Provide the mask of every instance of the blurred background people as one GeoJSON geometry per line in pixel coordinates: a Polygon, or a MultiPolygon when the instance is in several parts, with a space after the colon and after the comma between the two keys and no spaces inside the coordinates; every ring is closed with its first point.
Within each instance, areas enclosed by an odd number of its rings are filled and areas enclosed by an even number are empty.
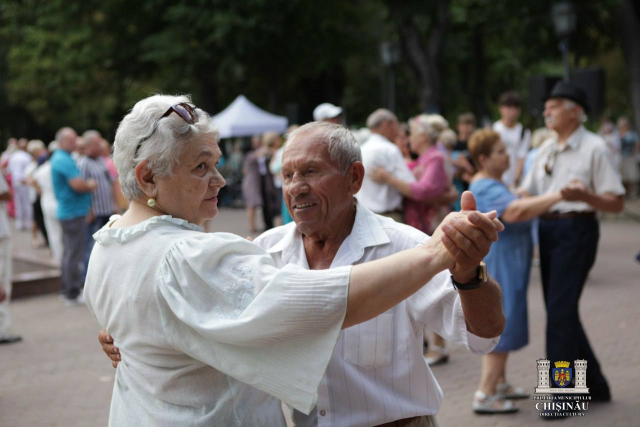
{"type": "Polygon", "coordinates": [[[48,153],[44,144],[41,140],[30,140],[27,146],[27,151],[32,157],[32,162],[25,168],[26,182],[29,186],[29,199],[32,205],[33,218],[32,227],[32,247],[37,248],[44,246],[49,246],[49,241],[41,205],[40,195],[37,189],[34,178],[34,173],[40,165],[46,161],[48,157],[48,153]]]}
{"type": "Polygon", "coordinates": [[[87,217],[91,208],[91,192],[97,188],[96,181],[83,179],[72,154],[76,148],[75,144],[77,137],[75,130],[66,126],[56,133],[58,148],[51,157],[52,180],[55,195],[58,202],[58,209],[57,216],[62,226],[63,236],[63,257],[61,267],[61,298],[67,307],[84,303],[81,293],[84,283],[84,265],[83,260],[87,226],[87,217]]]}
{"type": "Polygon", "coordinates": [[[248,219],[251,233],[256,233],[258,230],[256,226],[255,211],[259,206],[262,210],[262,214],[265,231],[274,227],[273,218],[278,215],[281,208],[281,204],[278,193],[275,188],[269,166],[273,148],[276,144],[276,139],[272,138],[269,141],[270,146],[265,145],[262,137],[255,135],[252,139],[252,146],[253,150],[246,154],[243,165],[243,175],[242,190],[244,199],[247,210],[248,219]]]}
{"type": "Polygon", "coordinates": [[[503,295],[503,309],[507,323],[500,341],[492,352],[483,356],[482,371],[479,387],[474,396],[472,408],[476,413],[504,413],[513,412],[519,409],[508,399],[521,399],[529,396],[522,387],[514,386],[507,382],[506,364],[509,353],[528,345],[527,287],[529,282],[532,248],[530,220],[547,211],[553,205],[562,199],[560,192],[556,191],[545,195],[520,199],[512,193],[504,179],[505,173],[509,168],[511,156],[499,133],[493,130],[483,129],[475,132],[469,142],[469,150],[478,171],[475,175],[469,188],[476,197],[477,207],[484,212],[496,210],[505,228],[485,259],[487,267],[491,274],[501,286],[503,295]]]}
{"type": "Polygon", "coordinates": [[[607,148],[609,157],[613,164],[621,179],[621,141],[617,132],[615,126],[611,120],[607,119],[602,122],[597,134],[604,140],[607,148]]]}
{"type": "Polygon", "coordinates": [[[407,123],[399,123],[398,128],[398,132],[397,136],[394,141],[400,150],[407,165],[411,165],[415,160],[414,155],[413,157],[409,145],[409,138],[410,134],[409,127],[407,123]]]}
{"type": "Polygon", "coordinates": [[[503,178],[503,182],[509,187],[517,187],[521,179],[525,159],[528,152],[531,140],[531,131],[518,122],[521,112],[521,98],[519,94],[513,91],[504,92],[499,98],[499,110],[501,118],[493,124],[493,130],[499,133],[509,155],[510,161],[510,165],[503,178]]]}
{"type": "MultiPolygon", "coordinates": [[[[467,112],[459,115],[457,119],[457,125],[458,139],[453,149],[452,156],[452,161],[455,167],[453,180],[453,184],[460,195],[468,189],[470,181],[475,173],[475,169],[469,156],[468,149],[468,141],[476,126],[476,119],[473,113],[467,112]]],[[[452,204],[452,210],[456,211],[460,211],[460,197],[452,204]]]]}
{"type": "Polygon", "coordinates": [[[621,117],[618,121],[618,135],[620,139],[621,147],[621,157],[622,181],[626,190],[626,197],[633,200],[637,199],[638,193],[638,185],[640,178],[639,166],[640,156],[640,138],[636,132],[630,129],[630,123],[627,117],[621,117]]]}
{"type": "Polygon", "coordinates": [[[330,103],[323,103],[314,108],[313,115],[314,121],[324,121],[337,124],[341,124],[343,120],[342,115],[343,111],[341,107],[336,106],[330,103]]]}
{"type": "Polygon", "coordinates": [[[10,200],[11,196],[8,185],[2,173],[0,173],[0,345],[13,343],[21,341],[21,337],[11,333],[11,316],[9,304],[11,299],[12,287],[12,247],[11,234],[5,204],[10,200]]]}
{"type": "Polygon", "coordinates": [[[16,151],[11,154],[8,163],[8,168],[13,186],[13,195],[15,207],[16,228],[21,231],[31,230],[33,215],[33,208],[29,198],[29,187],[27,183],[26,168],[32,161],[32,157],[26,152],[28,141],[24,138],[20,138],[18,142],[16,151]]]}
{"type": "Polygon", "coordinates": [[[398,134],[398,120],[394,113],[386,109],[378,109],[369,115],[367,119],[367,127],[371,130],[371,135],[361,147],[363,164],[365,168],[365,174],[361,190],[355,197],[366,207],[376,213],[390,217],[400,223],[404,223],[403,196],[396,188],[385,183],[374,181],[370,175],[376,168],[381,167],[385,169],[398,180],[407,183],[415,182],[415,178],[405,161],[402,153],[394,142],[398,134]]]}
{"type": "Polygon", "coordinates": [[[600,234],[596,211],[618,213],[624,209],[624,188],[609,158],[602,138],[584,128],[588,107],[586,92],[571,82],[560,81],[554,87],[545,103],[544,117],[546,126],[556,132],[557,137],[550,139],[541,147],[530,171],[522,182],[522,189],[533,195],[543,195],[562,191],[564,200],[554,205],[548,213],[541,216],[539,233],[540,241],[541,275],[547,315],[546,334],[547,359],[554,361],[570,361],[586,359],[589,367],[586,376],[592,401],[611,401],[610,388],[584,330],[579,316],[579,300],[590,271],[595,262],[600,234]]]}
{"type": "Polygon", "coordinates": [[[94,181],[97,185],[96,189],[91,192],[91,202],[87,222],[85,237],[84,254],[84,267],[85,275],[88,267],[89,258],[94,245],[93,235],[99,230],[108,222],[110,217],[117,212],[118,208],[116,204],[116,199],[112,177],[103,157],[104,149],[102,145],[102,138],[100,132],[93,130],[89,130],[83,133],[84,147],[84,155],[80,157],[77,163],[82,177],[86,181],[94,181]]]}
{"type": "MultiPolygon", "coordinates": [[[[62,235],[62,228],[57,216],[58,202],[55,196],[53,187],[51,163],[49,159],[36,169],[33,174],[33,179],[37,190],[40,196],[40,202],[48,237],[49,245],[52,257],[57,264],[61,264],[63,250],[62,235]]],[[[57,148],[57,142],[54,141],[49,144],[48,151],[52,154],[57,148]]]]}

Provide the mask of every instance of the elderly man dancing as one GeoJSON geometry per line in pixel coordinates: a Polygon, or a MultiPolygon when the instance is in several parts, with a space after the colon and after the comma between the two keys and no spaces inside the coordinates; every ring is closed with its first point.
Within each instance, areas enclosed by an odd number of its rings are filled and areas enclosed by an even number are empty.
{"type": "MultiPolygon", "coordinates": [[[[425,325],[449,340],[463,344],[474,352],[485,353],[493,349],[504,326],[500,288],[479,265],[483,253],[496,238],[495,234],[488,235],[468,223],[461,231],[444,226],[448,248],[467,261],[437,275],[412,297],[373,319],[342,331],[318,391],[317,407],[308,415],[296,411],[293,418],[298,426],[369,426],[382,425],[405,426],[433,426],[442,400],[442,391],[422,355],[422,332],[425,325]],[[466,237],[475,242],[462,252],[456,244],[466,237]]],[[[301,127],[290,135],[283,159],[283,187],[286,204],[295,222],[266,232],[254,241],[269,253],[278,267],[295,264],[306,269],[319,270],[359,264],[381,258],[425,243],[430,238],[419,231],[372,212],[353,198],[362,185],[364,169],[358,144],[346,128],[330,123],[314,122],[301,127]]],[[[100,337],[104,349],[116,362],[118,358],[104,330],[100,337]]],[[[476,209],[473,197],[466,193],[463,209],[476,209]]],[[[470,221],[474,222],[478,214],[470,212],[470,221]]]]}

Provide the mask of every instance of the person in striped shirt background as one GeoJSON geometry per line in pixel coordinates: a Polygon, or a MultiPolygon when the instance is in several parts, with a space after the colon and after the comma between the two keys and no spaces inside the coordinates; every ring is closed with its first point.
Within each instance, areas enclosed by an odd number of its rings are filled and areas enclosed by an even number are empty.
{"type": "Polygon", "coordinates": [[[77,163],[82,176],[85,180],[92,179],[97,182],[97,188],[91,194],[91,209],[87,220],[88,224],[85,242],[84,267],[85,275],[87,270],[90,255],[94,245],[93,234],[102,228],[108,221],[111,215],[115,214],[117,209],[114,188],[114,182],[102,157],[103,149],[101,144],[102,140],[101,134],[97,131],[93,130],[89,130],[83,133],[84,147],[84,154],[78,159],[77,163]]]}

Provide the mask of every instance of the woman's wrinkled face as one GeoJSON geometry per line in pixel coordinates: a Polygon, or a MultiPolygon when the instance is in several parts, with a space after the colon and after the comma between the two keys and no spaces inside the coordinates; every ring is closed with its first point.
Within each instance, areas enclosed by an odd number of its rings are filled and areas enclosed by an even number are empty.
{"type": "Polygon", "coordinates": [[[418,154],[422,153],[423,149],[428,146],[428,138],[427,134],[423,132],[419,127],[412,124],[410,127],[409,147],[411,151],[418,154]]]}
{"type": "Polygon", "coordinates": [[[172,176],[155,178],[157,187],[157,194],[156,199],[158,206],[168,214],[188,221],[194,224],[203,225],[205,221],[214,218],[218,212],[218,193],[225,184],[225,180],[217,169],[218,162],[221,156],[221,152],[215,139],[208,134],[188,145],[187,149],[180,155],[177,166],[174,168],[172,176]]]}

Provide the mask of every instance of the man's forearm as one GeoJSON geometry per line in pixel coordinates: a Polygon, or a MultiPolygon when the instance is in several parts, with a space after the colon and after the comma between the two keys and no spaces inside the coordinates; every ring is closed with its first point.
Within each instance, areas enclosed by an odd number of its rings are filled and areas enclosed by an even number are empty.
{"type": "Polygon", "coordinates": [[[599,211],[615,213],[621,212],[624,208],[624,201],[622,196],[618,196],[611,194],[606,193],[601,195],[594,193],[589,193],[584,199],[584,201],[599,211]]]}
{"type": "Polygon", "coordinates": [[[480,288],[471,290],[459,291],[463,310],[468,331],[482,338],[493,338],[498,336],[503,332],[506,322],[502,307],[502,295],[500,287],[494,279],[490,278],[488,282],[483,284],[480,288]]]}

